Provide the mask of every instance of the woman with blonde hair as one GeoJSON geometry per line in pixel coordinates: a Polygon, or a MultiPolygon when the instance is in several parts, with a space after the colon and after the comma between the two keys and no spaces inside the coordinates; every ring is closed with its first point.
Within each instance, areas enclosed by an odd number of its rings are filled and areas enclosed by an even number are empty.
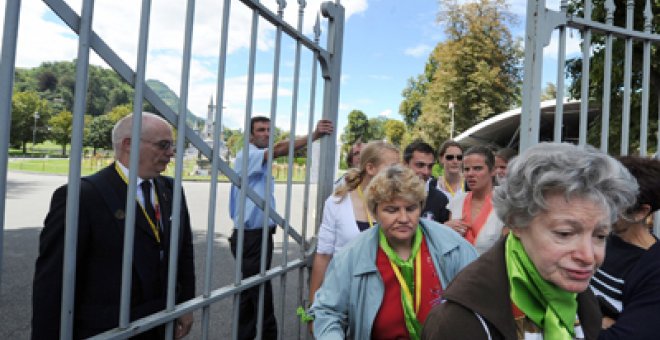
{"type": "Polygon", "coordinates": [[[476,258],[476,253],[472,246],[457,234],[446,227],[428,219],[420,219],[423,203],[426,197],[425,184],[414,171],[401,165],[395,165],[383,169],[371,182],[366,190],[368,209],[378,223],[348,245],[334,257],[328,268],[325,281],[317,292],[311,310],[314,317],[314,336],[318,339],[419,339],[427,315],[433,306],[439,303],[445,289],[461,269],[476,258]]]}
{"type": "Polygon", "coordinates": [[[372,141],[363,146],[360,156],[360,162],[357,168],[349,169],[344,177],[344,181],[325,202],[322,221],[319,230],[317,248],[313,263],[310,286],[310,304],[316,291],[322,284],[328,264],[335,253],[361,232],[373,226],[374,222],[373,216],[369,213],[363,191],[377,173],[383,168],[401,162],[399,150],[393,145],[382,141],[372,141]]]}

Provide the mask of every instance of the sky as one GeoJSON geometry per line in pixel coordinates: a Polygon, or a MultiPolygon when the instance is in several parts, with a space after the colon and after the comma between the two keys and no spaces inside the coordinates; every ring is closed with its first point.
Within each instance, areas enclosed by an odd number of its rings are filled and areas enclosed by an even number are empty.
{"type": "MultiPolygon", "coordinates": [[[[440,9],[436,0],[345,0],[340,3],[346,10],[338,128],[343,131],[349,111],[357,109],[371,117],[401,118],[398,109],[407,80],[421,73],[433,47],[443,39],[443,28],[435,22],[440,9]]],[[[48,7],[38,0],[22,1],[16,67],[35,67],[45,61],[74,60],[77,52],[77,37],[48,7]]],[[[211,97],[216,95],[220,23],[222,9],[221,0],[196,0],[188,103],[190,111],[205,118],[211,97]]],[[[152,1],[146,77],[162,81],[178,94],[180,90],[186,2],[179,0],[152,1]]],[[[233,128],[242,128],[246,107],[248,52],[250,37],[251,11],[239,1],[232,0],[226,75],[223,125],[233,128]]],[[[137,1],[95,0],[93,28],[134,70],[136,62],[137,37],[140,7],[137,1]]],[[[297,105],[293,105],[295,42],[286,36],[282,41],[282,52],[279,67],[276,125],[289,131],[291,112],[299,112],[295,133],[307,130],[307,112],[311,111],[309,94],[312,55],[305,50],[301,55],[300,74],[301,82],[297,105]]],[[[253,115],[270,115],[273,101],[272,88],[274,66],[275,30],[262,19],[258,26],[253,115]]],[[[556,82],[556,42],[555,38],[545,50],[544,82],[556,82]]],[[[518,19],[518,24],[511,27],[512,34],[522,37],[524,32],[526,0],[509,0],[510,10],[518,19]]],[[[303,31],[308,37],[313,37],[312,30],[320,0],[306,1],[303,31]]],[[[283,17],[293,28],[298,26],[298,1],[288,0],[283,17]]],[[[317,120],[320,111],[321,83],[318,79],[315,113],[317,120]]],[[[76,12],[80,12],[82,0],[65,0],[76,12]]],[[[577,52],[577,44],[569,35],[568,54],[577,52]]],[[[276,12],[277,1],[263,0],[263,5],[276,12]]],[[[107,67],[99,57],[93,54],[90,63],[107,67]]],[[[557,8],[559,0],[548,0],[548,8],[557,8]]],[[[325,32],[321,33],[321,47],[325,45],[325,32]]],[[[5,8],[5,0],[0,0],[0,8],[5,8]]],[[[320,27],[325,31],[325,19],[320,27]]]]}

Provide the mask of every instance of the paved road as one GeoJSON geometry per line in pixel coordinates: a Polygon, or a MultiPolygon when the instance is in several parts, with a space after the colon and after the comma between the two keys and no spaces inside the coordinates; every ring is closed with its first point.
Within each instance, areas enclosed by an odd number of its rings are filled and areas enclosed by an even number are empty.
{"type": "MultiPolygon", "coordinates": [[[[30,330],[32,280],[38,245],[38,238],[42,223],[47,211],[52,192],[67,181],[67,176],[49,175],[9,172],[7,185],[4,242],[0,288],[0,339],[28,339],[30,330]]],[[[229,184],[221,182],[218,187],[215,222],[216,226],[213,244],[214,248],[212,286],[215,289],[231,284],[234,277],[234,261],[229,251],[227,239],[231,232],[232,225],[227,213],[229,184]]],[[[184,182],[184,187],[190,211],[193,228],[196,263],[197,287],[198,293],[202,291],[207,243],[206,239],[207,231],[209,203],[209,183],[199,182],[184,182]]],[[[279,314],[280,326],[284,329],[283,339],[294,338],[296,333],[295,312],[299,283],[299,276],[296,272],[288,276],[284,285],[279,280],[274,280],[273,286],[277,311],[280,301],[286,301],[284,308],[284,319],[279,314]]],[[[231,328],[232,299],[223,299],[211,307],[211,339],[229,339],[231,328]]],[[[304,186],[293,184],[291,224],[300,232],[304,186]]],[[[278,211],[284,211],[286,191],[286,185],[276,185],[276,200],[278,204],[278,211]]],[[[196,321],[189,339],[201,339],[201,312],[195,312],[196,321]]],[[[280,264],[282,256],[282,232],[277,233],[274,264],[280,264]]],[[[315,202],[315,190],[313,186],[310,195],[308,224],[312,230],[315,202]]],[[[300,249],[291,241],[289,248],[289,258],[297,256],[300,249]]]]}

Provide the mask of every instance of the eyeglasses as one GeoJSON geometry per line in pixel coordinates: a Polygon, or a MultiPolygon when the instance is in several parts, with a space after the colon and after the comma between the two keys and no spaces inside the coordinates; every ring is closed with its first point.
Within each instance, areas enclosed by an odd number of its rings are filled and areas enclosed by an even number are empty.
{"type": "Polygon", "coordinates": [[[449,161],[453,161],[455,157],[458,161],[462,161],[463,157],[463,155],[454,155],[448,154],[444,156],[445,159],[449,161]]]}
{"type": "Polygon", "coordinates": [[[153,145],[162,151],[166,151],[171,149],[176,152],[174,141],[170,140],[162,140],[155,142],[149,141],[144,139],[140,139],[153,145]]]}

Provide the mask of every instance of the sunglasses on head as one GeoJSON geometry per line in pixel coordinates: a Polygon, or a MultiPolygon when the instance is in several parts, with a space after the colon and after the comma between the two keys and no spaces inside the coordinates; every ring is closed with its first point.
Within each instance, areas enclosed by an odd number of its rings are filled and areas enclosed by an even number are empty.
{"type": "Polygon", "coordinates": [[[448,154],[443,157],[447,160],[450,161],[451,161],[455,158],[459,161],[461,161],[463,159],[463,155],[454,155],[448,154]]]}

